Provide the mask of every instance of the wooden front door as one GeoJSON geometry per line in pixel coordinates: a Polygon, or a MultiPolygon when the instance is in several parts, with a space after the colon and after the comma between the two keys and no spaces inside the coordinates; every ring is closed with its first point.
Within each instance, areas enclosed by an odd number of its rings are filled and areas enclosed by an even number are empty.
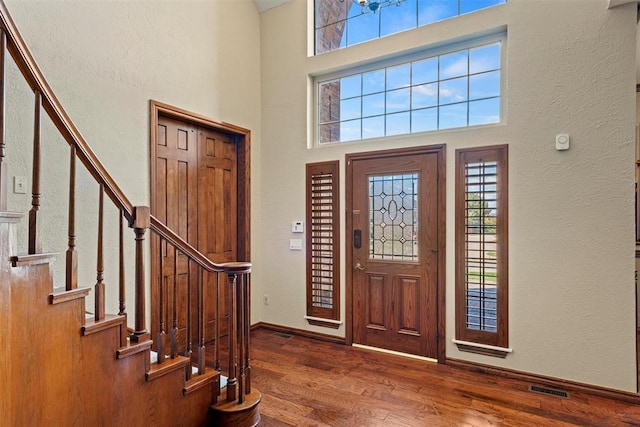
{"type": "Polygon", "coordinates": [[[441,203],[440,172],[441,152],[416,152],[412,150],[407,152],[388,153],[377,156],[373,153],[359,157],[355,155],[347,158],[351,181],[348,197],[350,221],[350,245],[352,308],[352,338],[354,343],[438,359],[438,339],[439,325],[438,308],[439,254],[441,242],[439,220],[443,211],[441,203]]]}
{"type": "MultiPolygon", "coordinates": [[[[152,172],[152,214],[175,231],[184,239],[214,262],[219,263],[248,260],[245,230],[248,234],[248,210],[245,206],[245,193],[238,193],[239,146],[236,135],[196,123],[158,114],[152,156],[155,163],[152,172]],[[241,228],[243,237],[239,240],[239,201],[243,200],[241,228]]],[[[176,316],[180,349],[184,349],[187,342],[187,334],[191,334],[191,342],[195,344],[197,329],[197,268],[171,246],[152,236],[152,315],[161,322],[152,322],[152,333],[155,340],[163,323],[167,333],[172,327],[176,316]],[[191,308],[192,319],[187,318],[187,307],[191,308]],[[164,306],[160,307],[160,292],[164,306]]],[[[226,278],[221,275],[220,287],[216,286],[218,275],[204,273],[205,341],[211,341],[215,336],[216,313],[220,323],[220,334],[226,333],[228,322],[228,307],[226,303],[226,278]]]]}

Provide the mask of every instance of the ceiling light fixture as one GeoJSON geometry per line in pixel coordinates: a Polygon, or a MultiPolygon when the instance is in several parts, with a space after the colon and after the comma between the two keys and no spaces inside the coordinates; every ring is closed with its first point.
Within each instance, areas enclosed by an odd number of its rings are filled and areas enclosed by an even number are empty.
{"type": "MultiPolygon", "coordinates": [[[[381,1],[373,0],[347,0],[345,1],[350,1],[357,5],[361,7],[361,13],[365,13],[372,12],[374,13],[378,10],[391,5],[399,6],[406,0],[379,0],[381,1]]],[[[338,0],[343,3],[345,0],[338,0]]]]}

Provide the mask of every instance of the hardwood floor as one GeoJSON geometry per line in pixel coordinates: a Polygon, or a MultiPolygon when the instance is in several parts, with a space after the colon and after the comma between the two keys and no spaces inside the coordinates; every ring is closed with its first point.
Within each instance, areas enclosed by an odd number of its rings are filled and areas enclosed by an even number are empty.
{"type": "Polygon", "coordinates": [[[528,391],[529,383],[488,375],[478,374],[465,370],[296,336],[284,338],[270,330],[259,329],[252,332],[252,382],[263,395],[260,411],[262,418],[261,426],[486,426],[494,425],[505,426],[640,426],[640,405],[611,400],[573,391],[568,399],[540,394],[528,391]]]}

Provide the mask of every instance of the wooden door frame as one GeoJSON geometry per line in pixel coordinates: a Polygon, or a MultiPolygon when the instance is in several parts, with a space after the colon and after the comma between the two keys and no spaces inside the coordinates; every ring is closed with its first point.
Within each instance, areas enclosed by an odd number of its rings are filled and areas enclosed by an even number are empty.
{"type": "Polygon", "coordinates": [[[234,140],[237,147],[237,213],[238,217],[237,226],[238,241],[237,246],[238,261],[250,262],[250,142],[251,131],[245,128],[224,122],[219,122],[207,117],[150,99],[150,205],[151,215],[157,211],[157,202],[155,198],[154,187],[157,176],[156,166],[157,148],[157,129],[159,116],[165,117],[186,122],[217,131],[233,135],[234,140]]]}
{"type": "Polygon", "coordinates": [[[446,264],[446,146],[442,144],[434,145],[346,154],[345,159],[346,176],[345,181],[346,246],[345,257],[345,292],[346,296],[345,317],[345,340],[348,345],[353,344],[353,233],[353,220],[351,210],[353,202],[353,161],[362,160],[370,160],[391,157],[424,154],[436,154],[438,162],[437,179],[437,201],[438,205],[437,214],[438,242],[436,298],[437,321],[436,330],[437,359],[439,363],[446,363],[446,325],[445,310],[446,276],[445,272],[446,264]]]}

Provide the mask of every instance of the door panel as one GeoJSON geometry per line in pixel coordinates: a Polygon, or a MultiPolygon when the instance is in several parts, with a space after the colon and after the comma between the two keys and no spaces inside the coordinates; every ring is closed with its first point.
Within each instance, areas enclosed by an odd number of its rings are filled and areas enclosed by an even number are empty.
{"type": "MultiPolygon", "coordinates": [[[[189,243],[194,244],[196,233],[196,217],[197,199],[194,185],[197,180],[197,128],[179,121],[164,118],[158,124],[157,130],[156,163],[156,207],[154,215],[177,233],[189,243]]],[[[190,280],[193,286],[196,282],[189,273],[189,266],[184,255],[180,253],[174,253],[173,247],[163,242],[161,247],[162,267],[161,278],[165,302],[165,315],[163,319],[166,333],[173,327],[172,314],[175,310],[178,315],[177,323],[179,342],[183,342],[186,336],[187,320],[186,316],[187,294],[190,280]]],[[[152,256],[157,260],[158,252],[158,239],[152,236],[152,256]]],[[[155,291],[152,296],[152,303],[157,314],[159,297],[155,291]]],[[[158,331],[154,330],[154,340],[158,331]]]]}
{"type": "MultiPolygon", "coordinates": [[[[200,144],[198,178],[198,249],[211,260],[218,263],[237,261],[237,165],[236,146],[232,137],[226,134],[204,129],[200,129],[200,144]]],[[[220,276],[221,281],[218,291],[220,295],[216,296],[216,282],[219,278],[214,274],[205,274],[205,305],[226,301],[227,293],[227,286],[224,276],[220,276]]],[[[205,325],[205,337],[207,341],[214,339],[215,331],[215,308],[209,306],[206,310],[205,325]]],[[[220,304],[218,308],[220,323],[220,333],[224,334],[228,329],[228,305],[220,304]]]]}
{"type": "Polygon", "coordinates": [[[367,297],[368,321],[367,327],[374,329],[385,330],[387,329],[387,322],[386,309],[387,305],[385,289],[386,289],[385,282],[386,277],[383,275],[367,274],[368,283],[367,290],[367,297]]]}
{"type": "Polygon", "coordinates": [[[352,281],[353,342],[433,358],[437,358],[437,309],[438,195],[438,155],[434,153],[417,154],[354,159],[352,163],[352,226],[355,233],[359,229],[362,235],[362,246],[351,248],[353,266],[352,281]]]}
{"type": "Polygon", "coordinates": [[[400,334],[419,335],[420,331],[421,317],[421,308],[418,303],[421,299],[422,285],[420,277],[410,276],[398,275],[397,279],[398,283],[398,298],[397,302],[398,308],[397,312],[398,320],[398,331],[400,334]]]}

